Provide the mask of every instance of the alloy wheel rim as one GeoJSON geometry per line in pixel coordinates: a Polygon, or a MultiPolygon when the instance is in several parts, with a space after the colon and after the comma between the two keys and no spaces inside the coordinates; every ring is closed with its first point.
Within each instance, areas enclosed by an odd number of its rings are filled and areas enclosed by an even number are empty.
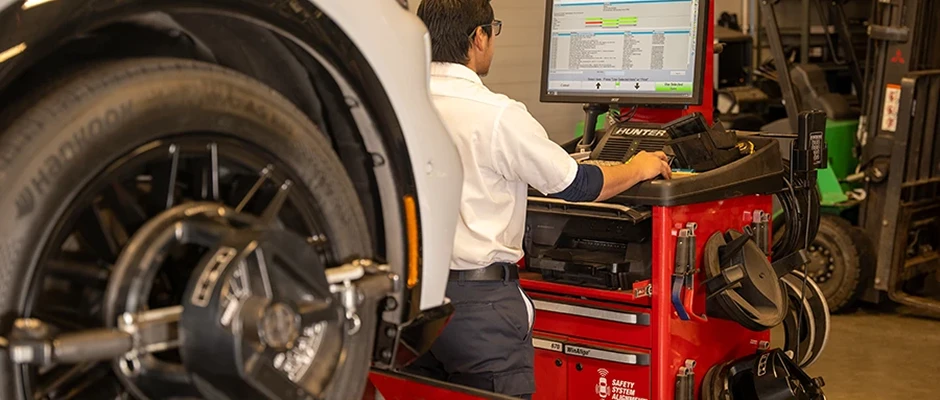
{"type": "MultiPolygon", "coordinates": [[[[279,228],[301,236],[315,246],[324,265],[335,265],[326,226],[312,195],[303,188],[289,184],[300,180],[275,156],[261,151],[250,143],[222,135],[196,133],[147,143],[115,160],[103,171],[84,185],[80,193],[56,220],[32,275],[22,315],[41,319],[52,323],[65,331],[107,326],[116,322],[107,317],[106,290],[115,264],[135,232],[148,221],[175,205],[198,201],[211,202],[247,215],[261,215],[280,194],[283,199],[273,218],[279,228]]],[[[127,396],[126,388],[118,382],[118,375],[108,363],[87,363],[76,365],[65,365],[42,370],[26,368],[20,371],[26,391],[32,398],[93,398],[127,396]]],[[[145,307],[156,308],[179,303],[190,274],[205,249],[181,247],[169,250],[152,284],[137,288],[133,295],[140,297],[145,307]]],[[[163,361],[178,361],[179,355],[170,353],[156,356],[163,361]]]]}

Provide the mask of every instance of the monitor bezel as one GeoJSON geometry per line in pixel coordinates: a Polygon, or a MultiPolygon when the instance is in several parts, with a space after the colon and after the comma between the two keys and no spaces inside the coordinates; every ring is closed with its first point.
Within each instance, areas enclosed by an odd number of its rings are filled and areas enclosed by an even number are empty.
{"type": "Polygon", "coordinates": [[[577,94],[569,94],[549,95],[548,86],[548,77],[551,37],[551,28],[553,5],[554,0],[546,0],[545,15],[543,30],[543,43],[540,88],[540,102],[547,103],[592,103],[647,106],[688,106],[701,105],[702,103],[706,59],[705,50],[708,35],[711,24],[708,18],[709,5],[712,0],[699,0],[699,17],[698,24],[700,33],[697,37],[695,45],[697,54],[693,80],[693,89],[691,97],[682,97],[635,94],[628,92],[599,94],[595,95],[577,94]]]}

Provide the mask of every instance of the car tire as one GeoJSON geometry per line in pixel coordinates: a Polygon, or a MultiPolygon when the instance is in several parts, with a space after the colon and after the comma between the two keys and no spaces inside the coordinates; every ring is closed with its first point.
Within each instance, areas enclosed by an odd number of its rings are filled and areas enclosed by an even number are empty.
{"type": "Polygon", "coordinates": [[[864,279],[862,272],[861,252],[853,234],[856,228],[840,217],[829,215],[823,215],[820,219],[819,230],[810,248],[811,263],[828,258],[828,271],[814,271],[813,266],[807,266],[808,272],[822,290],[830,307],[830,311],[834,313],[849,308],[860,296],[864,279]]]}
{"type": "MultiPolygon", "coordinates": [[[[45,89],[42,98],[17,106],[3,106],[8,110],[17,109],[16,115],[7,116],[10,125],[0,133],[0,308],[0,333],[9,331],[14,319],[23,314],[25,293],[31,282],[40,272],[37,262],[54,223],[87,183],[114,161],[142,145],[187,132],[215,132],[258,146],[256,151],[275,156],[301,180],[294,185],[308,191],[319,209],[330,239],[329,246],[338,259],[372,258],[373,247],[362,208],[352,184],[327,138],[300,110],[277,92],[248,77],[215,65],[181,59],[149,58],[106,62],[74,73],[45,89]]],[[[14,366],[0,360],[0,400],[13,400],[26,394],[14,366]]],[[[333,382],[330,392],[344,398],[359,398],[362,389],[353,378],[364,378],[365,373],[360,371],[333,382]]],[[[346,354],[347,360],[360,360],[365,372],[371,358],[372,340],[346,354]]],[[[364,326],[360,334],[372,336],[375,327],[364,326]]]]}

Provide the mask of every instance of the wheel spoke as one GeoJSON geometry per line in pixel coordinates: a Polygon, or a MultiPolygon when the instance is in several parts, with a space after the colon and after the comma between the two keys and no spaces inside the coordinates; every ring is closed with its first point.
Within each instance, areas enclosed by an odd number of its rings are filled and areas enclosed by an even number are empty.
{"type": "Polygon", "coordinates": [[[57,398],[70,388],[84,380],[87,373],[95,367],[96,363],[84,363],[80,364],[56,367],[51,371],[43,375],[44,384],[38,386],[34,391],[33,398],[39,400],[49,398],[57,398]]]}
{"type": "Polygon", "coordinates": [[[220,191],[219,186],[220,176],[220,172],[218,154],[218,145],[214,142],[209,145],[210,155],[210,166],[209,173],[211,186],[210,194],[212,200],[217,201],[220,199],[220,191]]]}
{"type": "Polygon", "coordinates": [[[81,381],[68,392],[56,397],[56,400],[69,400],[79,398],[103,398],[114,397],[119,393],[120,389],[114,382],[106,379],[110,376],[110,367],[106,364],[99,363],[86,374],[83,375],[81,381]],[[111,383],[110,387],[104,387],[101,385],[111,383]],[[106,390],[108,392],[101,393],[106,390]]]}
{"type": "Polygon", "coordinates": [[[100,324],[100,320],[90,314],[94,311],[81,304],[77,304],[81,301],[75,300],[71,302],[48,303],[41,308],[45,315],[50,316],[54,316],[58,320],[56,324],[58,326],[71,329],[78,326],[82,329],[95,326],[100,324]],[[66,323],[69,325],[60,325],[60,323],[66,323]]]}
{"type": "Polygon", "coordinates": [[[219,201],[220,197],[220,174],[218,154],[218,147],[216,143],[207,144],[208,155],[192,161],[192,178],[191,193],[195,199],[202,200],[219,201]]]}
{"type": "Polygon", "coordinates": [[[264,222],[269,224],[274,222],[287,199],[289,191],[292,185],[291,180],[286,180],[279,188],[277,193],[276,193],[271,201],[262,213],[261,217],[264,222]]]}
{"type": "Polygon", "coordinates": [[[129,237],[143,225],[147,218],[146,212],[138,203],[134,197],[123,184],[116,182],[111,185],[111,190],[106,192],[104,198],[105,206],[113,212],[116,218],[116,221],[124,231],[125,237],[129,237]]]}
{"type": "Polygon", "coordinates": [[[239,202],[236,208],[236,212],[241,212],[258,193],[261,189],[266,181],[270,178],[270,174],[273,172],[274,166],[269,165],[262,170],[259,178],[243,197],[239,202]]]}
{"type": "Polygon", "coordinates": [[[100,210],[93,204],[80,215],[77,222],[77,230],[80,241],[90,250],[99,257],[110,263],[116,262],[118,245],[116,240],[107,228],[100,210]]]}
{"type": "Polygon", "coordinates": [[[169,145],[169,159],[158,170],[153,172],[152,186],[150,196],[150,214],[154,215],[167,209],[171,208],[174,204],[174,199],[179,163],[179,151],[177,145],[169,145]]]}
{"type": "Polygon", "coordinates": [[[47,272],[55,276],[72,280],[79,281],[85,284],[96,286],[107,283],[110,272],[107,268],[101,266],[96,263],[71,259],[59,259],[57,260],[51,260],[47,265],[47,272]]]}

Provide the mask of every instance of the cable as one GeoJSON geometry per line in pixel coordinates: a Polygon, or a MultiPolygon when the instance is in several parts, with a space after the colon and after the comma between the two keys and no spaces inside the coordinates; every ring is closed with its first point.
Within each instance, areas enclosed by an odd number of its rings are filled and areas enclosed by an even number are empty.
{"type": "MultiPolygon", "coordinates": [[[[815,228],[817,231],[819,222],[818,219],[818,208],[815,213],[810,213],[806,217],[806,234],[804,237],[804,249],[809,249],[812,238],[815,238],[815,231],[811,236],[810,234],[811,228],[814,226],[813,221],[815,215],[815,228]]],[[[805,300],[805,294],[808,276],[806,263],[801,268],[803,276],[800,293],[800,305],[802,305],[805,300]]],[[[796,323],[796,338],[802,338],[802,324],[805,307],[801,307],[796,323]]],[[[794,361],[799,364],[800,360],[799,354],[801,346],[798,345],[795,352],[794,361]]],[[[810,190],[811,193],[819,193],[815,190],[810,190]]]]}
{"type": "Polygon", "coordinates": [[[784,181],[788,189],[776,194],[784,215],[785,226],[782,237],[773,243],[772,254],[774,262],[781,259],[803,248],[808,248],[808,244],[817,234],[819,223],[819,192],[815,185],[811,185],[802,178],[797,177],[794,182],[790,181],[789,166],[784,165],[784,181]]]}
{"type": "Polygon", "coordinates": [[[638,109],[638,105],[634,105],[628,110],[626,114],[619,114],[619,110],[618,112],[617,119],[618,123],[622,123],[630,121],[636,114],[638,109]]]}
{"type": "MultiPolygon", "coordinates": [[[[778,260],[802,249],[808,249],[812,241],[818,232],[820,213],[819,206],[820,195],[816,184],[813,180],[798,176],[794,177],[794,181],[790,182],[790,166],[784,165],[784,181],[788,189],[776,195],[784,215],[786,226],[782,237],[773,243],[773,261],[778,260]]],[[[800,292],[800,305],[804,302],[808,276],[805,264],[800,267],[803,277],[800,292]]],[[[796,323],[796,338],[802,337],[802,323],[804,316],[805,308],[801,307],[796,323]]],[[[794,355],[794,361],[799,363],[800,358],[798,345],[794,355]]]]}

